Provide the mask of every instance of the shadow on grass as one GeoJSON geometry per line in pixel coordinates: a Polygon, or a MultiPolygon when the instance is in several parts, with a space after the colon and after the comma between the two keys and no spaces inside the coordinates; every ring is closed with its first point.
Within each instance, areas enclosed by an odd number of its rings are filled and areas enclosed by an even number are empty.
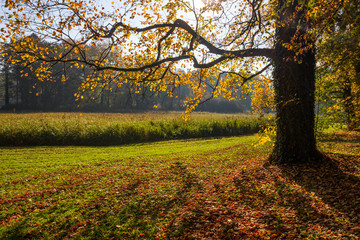
{"type": "MultiPolygon", "coordinates": [[[[43,231],[50,231],[50,238],[131,239],[153,239],[157,237],[161,239],[312,239],[320,238],[351,239],[360,235],[359,227],[360,205],[360,161],[358,156],[334,154],[329,162],[318,165],[297,165],[263,166],[263,160],[254,160],[243,170],[231,170],[214,177],[210,171],[208,176],[201,178],[186,166],[186,162],[176,162],[158,172],[162,177],[158,180],[162,184],[168,184],[167,188],[158,187],[155,182],[149,181],[145,173],[132,177],[130,182],[118,187],[112,186],[105,195],[96,195],[82,205],[69,206],[72,202],[64,202],[62,207],[50,206],[42,216],[57,216],[70,209],[74,214],[67,212],[66,219],[57,225],[57,236],[51,235],[52,227],[51,222],[59,221],[59,217],[49,220],[42,226],[32,228],[28,227],[41,212],[36,213],[31,219],[26,217],[8,229],[4,236],[11,239],[47,238],[43,231]],[[156,193],[159,189],[163,193],[156,193]]],[[[98,178],[94,178],[88,185],[95,186],[98,178]]],[[[48,197],[56,198],[60,191],[48,197]]],[[[91,187],[80,190],[80,195],[91,187]]],[[[76,192],[68,197],[79,197],[76,192]]],[[[73,191],[77,190],[78,186],[72,186],[73,191]]],[[[64,187],[64,192],[69,189],[64,187]]]]}
{"type": "MultiPolygon", "coordinates": [[[[118,187],[114,186],[113,190],[116,194],[109,193],[108,195],[100,196],[95,196],[91,199],[86,200],[83,204],[77,205],[75,210],[71,203],[66,202],[62,204],[62,207],[54,206],[50,206],[43,215],[36,213],[28,212],[23,214],[30,216],[21,219],[3,232],[1,235],[7,239],[24,239],[59,238],[77,238],[82,237],[92,239],[137,239],[141,238],[152,239],[158,230],[157,224],[165,219],[169,229],[173,229],[172,222],[173,215],[169,214],[181,207],[184,202],[188,201],[190,196],[189,192],[194,191],[201,190],[202,186],[199,182],[196,175],[190,172],[185,164],[180,162],[176,162],[169,167],[169,173],[167,176],[170,181],[175,181],[177,185],[171,195],[162,196],[147,191],[148,180],[136,177],[132,182],[118,187]],[[66,215],[60,223],[59,218],[48,221],[42,225],[30,227],[35,222],[44,216],[55,216],[57,215],[66,215]],[[56,226],[56,235],[52,234],[50,228],[56,226]],[[48,236],[44,231],[45,228],[49,231],[48,236]],[[50,222],[58,222],[53,226],[50,222]],[[75,211],[71,215],[68,211],[75,211]]],[[[169,237],[181,235],[181,231],[170,232],[166,231],[162,234],[169,237]]],[[[56,194],[50,198],[57,198],[56,194]]]]}
{"type": "MultiPolygon", "coordinates": [[[[325,162],[320,164],[300,165],[290,166],[286,165],[280,166],[283,175],[288,176],[289,180],[294,182],[305,189],[309,194],[313,193],[319,200],[327,205],[332,209],[331,213],[324,211],[318,211],[317,206],[318,202],[311,201],[310,199],[303,195],[298,194],[295,198],[296,202],[292,201],[288,201],[297,211],[299,216],[305,216],[304,220],[309,220],[320,224],[332,230],[341,229],[345,232],[349,232],[358,236],[360,235],[360,179],[357,175],[360,171],[360,160],[358,156],[338,154],[334,154],[325,162]],[[345,224],[347,222],[350,224],[345,224]]],[[[279,183],[279,189],[285,189],[279,183]]]]}
{"type": "Polygon", "coordinates": [[[358,157],[347,155],[334,155],[329,162],[317,165],[298,165],[260,166],[250,170],[241,171],[235,176],[230,176],[226,179],[219,179],[212,182],[208,182],[205,191],[182,203],[182,214],[178,214],[171,225],[167,229],[168,233],[167,237],[171,239],[317,239],[357,239],[360,234],[360,201],[360,180],[358,176],[360,163],[358,157]]]}

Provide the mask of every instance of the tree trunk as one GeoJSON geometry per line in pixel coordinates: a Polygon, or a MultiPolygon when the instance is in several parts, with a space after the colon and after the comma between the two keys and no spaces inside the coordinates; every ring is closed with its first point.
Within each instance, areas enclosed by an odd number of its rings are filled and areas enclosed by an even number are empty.
{"type": "Polygon", "coordinates": [[[322,156],[317,150],[314,130],[315,84],[315,54],[310,41],[305,41],[304,37],[306,33],[306,26],[301,17],[302,15],[301,10],[296,10],[297,4],[295,0],[290,4],[286,4],[286,0],[282,1],[279,1],[280,14],[279,18],[280,22],[285,24],[279,26],[276,30],[276,37],[274,67],[274,80],[276,111],[276,118],[277,132],[275,145],[272,153],[270,157],[271,161],[277,163],[298,163],[315,161],[322,156]],[[298,51],[286,49],[285,44],[291,42],[303,50],[298,51]],[[303,51],[301,55],[299,51],[303,51]]]}

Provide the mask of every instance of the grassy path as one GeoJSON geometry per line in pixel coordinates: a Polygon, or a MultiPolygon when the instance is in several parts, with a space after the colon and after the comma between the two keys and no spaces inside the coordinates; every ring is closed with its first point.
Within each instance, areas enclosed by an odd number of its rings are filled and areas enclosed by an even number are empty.
{"type": "Polygon", "coordinates": [[[322,138],[320,148],[332,157],[332,163],[316,166],[270,166],[265,163],[271,147],[267,145],[254,147],[255,136],[209,139],[172,141],[112,147],[52,147],[0,148],[0,239],[22,239],[26,238],[61,239],[71,238],[78,239],[226,239],[272,239],[276,238],[293,239],[356,239],[360,234],[359,203],[360,181],[360,135],[347,133],[322,138]]]}

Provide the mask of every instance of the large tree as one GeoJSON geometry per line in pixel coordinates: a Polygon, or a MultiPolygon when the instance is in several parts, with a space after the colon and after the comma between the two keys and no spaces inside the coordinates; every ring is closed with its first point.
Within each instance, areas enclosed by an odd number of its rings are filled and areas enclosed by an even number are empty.
{"type": "MultiPolygon", "coordinates": [[[[321,1],[301,0],[233,0],[203,1],[203,5],[179,0],[169,1],[137,0],[117,1],[100,6],[96,0],[6,0],[8,12],[4,18],[8,29],[2,29],[4,40],[11,36],[15,39],[29,32],[35,32],[39,35],[62,43],[67,48],[55,57],[47,56],[47,49],[35,48],[28,52],[23,45],[14,45],[14,50],[22,54],[22,58],[32,62],[41,62],[41,67],[37,69],[37,74],[46,77],[47,68],[58,62],[71,62],[77,67],[86,64],[102,74],[99,79],[87,79],[83,84],[84,88],[95,88],[100,84],[105,85],[100,79],[109,79],[119,85],[132,81],[135,87],[141,83],[156,91],[167,91],[170,96],[175,86],[186,85],[193,89],[193,98],[186,102],[189,112],[205,98],[205,89],[213,88],[212,97],[220,94],[228,98],[232,97],[231,92],[246,88],[245,83],[255,76],[260,80],[270,76],[265,73],[273,68],[276,108],[277,137],[271,159],[278,163],[306,162],[316,160],[321,157],[316,148],[314,132],[315,49],[314,44],[320,29],[334,13],[340,9],[341,1],[325,0],[321,1]],[[94,58],[86,55],[86,49],[91,45],[95,45],[103,41],[107,43],[101,54],[94,58]],[[74,59],[72,52],[81,55],[74,59]],[[112,61],[106,59],[110,53],[112,61]],[[215,74],[217,78],[208,78],[215,74]]],[[[30,40],[26,46],[31,48],[32,44],[30,40]]]]}

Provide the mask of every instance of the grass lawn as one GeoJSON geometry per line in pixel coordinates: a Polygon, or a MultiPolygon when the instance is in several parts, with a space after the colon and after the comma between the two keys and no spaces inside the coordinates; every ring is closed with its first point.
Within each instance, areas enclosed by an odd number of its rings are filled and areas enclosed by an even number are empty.
{"type": "Polygon", "coordinates": [[[256,136],[171,141],[108,147],[0,147],[0,239],[64,239],[68,238],[79,239],[297,239],[359,239],[360,232],[360,133],[349,132],[323,135],[318,147],[333,159],[331,163],[314,166],[274,166],[266,164],[266,159],[271,149],[270,145],[255,146],[256,136]]]}

